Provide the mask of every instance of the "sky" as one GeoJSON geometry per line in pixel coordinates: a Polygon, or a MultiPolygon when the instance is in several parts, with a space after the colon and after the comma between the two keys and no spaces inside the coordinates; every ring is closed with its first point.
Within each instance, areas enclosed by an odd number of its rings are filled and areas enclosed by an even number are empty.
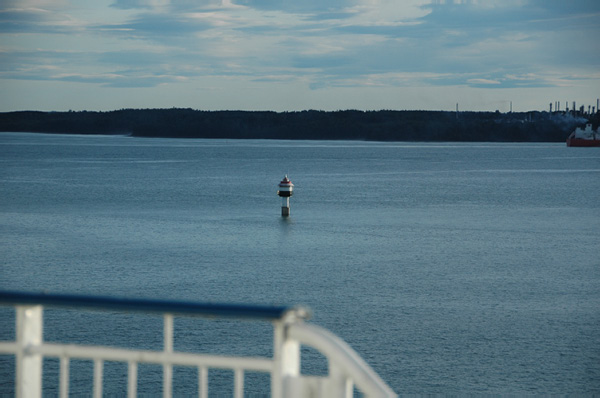
{"type": "Polygon", "coordinates": [[[456,110],[491,111],[513,111],[547,110],[550,103],[593,105],[600,96],[600,0],[201,0],[0,0],[0,111],[29,110],[61,111],[72,110],[110,110],[128,108],[189,108],[205,110],[271,110],[275,111],[322,110],[456,110]]]}

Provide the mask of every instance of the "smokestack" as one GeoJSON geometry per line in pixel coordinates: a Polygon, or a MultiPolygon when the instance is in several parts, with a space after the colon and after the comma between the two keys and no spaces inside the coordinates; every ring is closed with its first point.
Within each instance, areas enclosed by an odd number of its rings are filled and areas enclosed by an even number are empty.
{"type": "Polygon", "coordinates": [[[549,105],[549,112],[552,113],[553,104],[551,102],[549,105]]]}
{"type": "Polygon", "coordinates": [[[597,102],[596,109],[599,113],[600,111],[600,99],[597,99],[597,102]]]}
{"type": "Polygon", "coordinates": [[[560,111],[560,101],[557,101],[557,111],[560,111]]]}
{"type": "Polygon", "coordinates": [[[575,115],[576,112],[576,101],[573,101],[573,105],[572,110],[575,115]]]}

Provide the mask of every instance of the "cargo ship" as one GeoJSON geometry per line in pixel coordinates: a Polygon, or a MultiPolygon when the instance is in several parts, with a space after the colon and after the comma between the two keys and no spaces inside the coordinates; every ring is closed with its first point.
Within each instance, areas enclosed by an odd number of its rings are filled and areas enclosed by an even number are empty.
{"type": "Polygon", "coordinates": [[[567,147],[600,147],[600,135],[597,130],[592,130],[592,123],[587,123],[585,129],[577,128],[570,134],[566,141],[567,147]]]}

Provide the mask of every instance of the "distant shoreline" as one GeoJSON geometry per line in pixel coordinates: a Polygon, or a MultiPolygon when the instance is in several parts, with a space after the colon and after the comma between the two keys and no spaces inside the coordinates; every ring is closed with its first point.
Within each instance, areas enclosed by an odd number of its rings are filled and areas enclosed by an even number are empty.
{"type": "Polygon", "coordinates": [[[137,137],[191,138],[315,140],[325,140],[471,142],[563,142],[573,129],[589,121],[597,128],[600,121],[600,114],[582,115],[560,112],[551,113],[538,111],[511,113],[489,112],[405,111],[362,111],[352,110],[327,112],[314,110],[293,112],[247,111],[201,111],[189,109],[126,109],[106,112],[85,111],[65,112],[20,111],[0,113],[0,131],[89,135],[129,135],[137,137]]]}

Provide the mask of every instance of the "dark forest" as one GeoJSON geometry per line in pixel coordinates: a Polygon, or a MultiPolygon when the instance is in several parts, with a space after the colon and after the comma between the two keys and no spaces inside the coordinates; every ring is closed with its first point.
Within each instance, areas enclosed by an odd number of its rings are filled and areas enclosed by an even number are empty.
{"type": "Polygon", "coordinates": [[[597,129],[600,115],[577,115],[561,112],[521,112],[515,113],[485,112],[405,111],[368,111],[350,110],[329,112],[313,110],[293,112],[247,111],[201,111],[189,109],[125,109],[105,112],[86,111],[52,112],[26,111],[0,113],[0,131],[76,134],[121,134],[142,137],[256,139],[402,141],[509,142],[563,142],[575,127],[584,125],[589,119],[597,129]]]}

